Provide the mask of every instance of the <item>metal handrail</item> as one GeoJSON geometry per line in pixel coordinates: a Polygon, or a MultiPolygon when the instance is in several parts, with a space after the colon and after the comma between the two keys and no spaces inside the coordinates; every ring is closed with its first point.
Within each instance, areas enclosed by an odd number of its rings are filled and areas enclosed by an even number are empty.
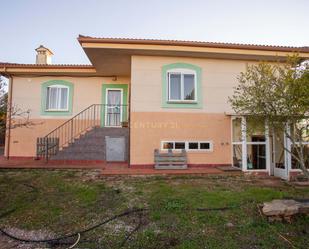
{"type": "Polygon", "coordinates": [[[78,113],[70,119],[66,121],[62,124],[53,130],[44,137],[46,137],[53,133],[54,131],[60,128],[71,121],[73,119],[80,115],[82,113],[86,111],[91,108],[91,107],[95,105],[96,104],[93,104],[89,106],[88,107],[78,113]]]}
{"type": "Polygon", "coordinates": [[[121,122],[125,122],[128,121],[128,111],[127,105],[120,105],[115,104],[111,105],[107,104],[92,104],[56,128],[54,129],[45,136],[37,139],[37,156],[45,158],[47,161],[51,156],[55,155],[66,146],[74,142],[76,138],[96,127],[105,126],[105,122],[112,122],[112,126],[122,126],[121,122]]]}

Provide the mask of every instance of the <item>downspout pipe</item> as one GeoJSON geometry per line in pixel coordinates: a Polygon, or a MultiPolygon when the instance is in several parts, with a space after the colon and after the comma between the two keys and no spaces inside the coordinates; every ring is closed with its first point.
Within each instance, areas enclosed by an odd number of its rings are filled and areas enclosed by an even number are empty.
{"type": "Polygon", "coordinates": [[[5,135],[6,133],[5,146],[5,155],[4,155],[7,160],[9,160],[10,156],[10,151],[11,133],[11,128],[12,110],[12,100],[13,82],[13,77],[10,75],[5,75],[9,80],[9,85],[8,98],[7,109],[6,126],[6,130],[5,135]]]}

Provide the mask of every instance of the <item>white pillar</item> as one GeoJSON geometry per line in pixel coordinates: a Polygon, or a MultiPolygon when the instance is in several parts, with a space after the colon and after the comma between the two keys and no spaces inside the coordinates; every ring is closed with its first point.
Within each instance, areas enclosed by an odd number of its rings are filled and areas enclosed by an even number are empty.
{"type": "Polygon", "coordinates": [[[241,122],[241,126],[242,142],[242,170],[245,171],[247,170],[247,151],[246,134],[247,129],[246,126],[246,119],[243,115],[241,122]]]}
{"type": "Polygon", "coordinates": [[[271,159],[270,142],[269,131],[269,127],[266,121],[265,124],[265,140],[266,144],[265,148],[266,152],[266,168],[269,173],[270,176],[271,174],[271,159]]]}
{"type": "MultiPolygon", "coordinates": [[[[292,167],[292,157],[291,153],[290,153],[285,150],[285,165],[287,172],[286,171],[287,179],[291,178],[290,177],[290,171],[292,167]]],[[[286,148],[288,151],[292,152],[292,144],[291,139],[289,139],[286,135],[286,133],[284,133],[284,140],[286,148]]],[[[290,134],[290,126],[288,122],[286,125],[286,131],[289,136],[290,134]]]]}

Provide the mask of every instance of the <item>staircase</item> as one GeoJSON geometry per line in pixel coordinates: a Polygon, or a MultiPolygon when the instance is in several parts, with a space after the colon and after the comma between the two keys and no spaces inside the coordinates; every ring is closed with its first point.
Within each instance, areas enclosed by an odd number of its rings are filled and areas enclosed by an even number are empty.
{"type": "MultiPolygon", "coordinates": [[[[124,136],[126,139],[126,144],[127,142],[126,148],[128,148],[128,140],[129,132],[128,128],[118,128],[100,127],[96,127],[82,135],[71,144],[65,147],[61,150],[55,155],[51,156],[51,160],[95,160],[106,161],[106,153],[105,136],[124,136]]],[[[126,151],[126,161],[128,158],[128,151],[126,151]]]]}
{"type": "Polygon", "coordinates": [[[106,152],[105,137],[109,136],[112,137],[125,137],[126,145],[126,152],[125,157],[128,158],[127,154],[129,130],[124,127],[128,120],[128,110],[126,105],[115,105],[93,104],[82,111],[49,133],[44,137],[37,138],[37,157],[48,160],[50,159],[57,160],[106,160],[106,152]]]}

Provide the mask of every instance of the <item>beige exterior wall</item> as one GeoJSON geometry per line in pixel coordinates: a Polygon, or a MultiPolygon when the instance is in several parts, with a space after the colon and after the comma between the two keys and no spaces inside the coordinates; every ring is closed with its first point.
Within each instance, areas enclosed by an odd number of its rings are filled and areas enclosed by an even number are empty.
{"type": "MultiPolygon", "coordinates": [[[[31,110],[31,118],[36,119],[54,119],[56,116],[51,116],[41,115],[41,84],[51,80],[62,80],[71,82],[74,86],[73,101],[73,111],[72,116],[83,110],[92,104],[100,104],[102,101],[102,84],[128,84],[130,81],[129,77],[127,78],[119,78],[115,81],[113,81],[113,78],[93,77],[38,77],[28,78],[14,77],[13,86],[12,102],[17,105],[23,110],[31,110]]],[[[71,117],[71,116],[58,116],[55,118],[62,119],[67,119],[71,117]]]]}
{"type": "Polygon", "coordinates": [[[181,112],[189,110],[187,109],[173,109],[161,108],[162,92],[162,83],[161,74],[162,66],[174,63],[189,63],[201,67],[202,71],[201,79],[202,83],[202,89],[203,109],[191,109],[190,112],[220,113],[231,112],[231,108],[227,101],[229,96],[231,96],[233,92],[233,87],[237,85],[237,77],[241,71],[245,71],[247,65],[247,61],[231,60],[202,59],[179,57],[162,57],[132,56],[131,76],[132,78],[131,95],[132,103],[131,108],[132,112],[181,112]]]}
{"type": "Polygon", "coordinates": [[[32,157],[36,155],[36,138],[44,136],[74,115],[78,113],[92,104],[98,104],[102,103],[102,84],[129,84],[131,78],[117,78],[116,82],[112,78],[102,77],[27,77],[14,77],[13,82],[13,86],[12,103],[23,111],[30,110],[30,119],[35,125],[25,128],[11,129],[10,150],[9,156],[24,157],[32,157]],[[41,84],[50,80],[63,80],[71,82],[74,86],[73,99],[73,109],[72,115],[64,116],[52,116],[41,115],[41,84]]]}
{"type": "Polygon", "coordinates": [[[233,88],[237,83],[237,75],[246,69],[247,61],[205,59],[173,57],[132,56],[131,77],[119,78],[114,82],[112,78],[94,77],[36,77],[30,78],[14,77],[12,101],[23,110],[31,110],[30,117],[38,125],[28,128],[19,128],[11,131],[10,156],[35,156],[36,148],[36,138],[43,136],[72,116],[49,116],[41,115],[41,84],[50,80],[65,80],[74,84],[73,107],[73,116],[93,103],[102,103],[102,83],[121,84],[130,83],[131,107],[130,164],[153,164],[153,150],[160,147],[162,140],[213,141],[213,152],[192,152],[188,153],[189,164],[230,164],[232,160],[231,151],[231,128],[230,117],[223,113],[232,111],[226,99],[233,93],[233,88]],[[202,68],[202,109],[185,109],[161,108],[162,88],[161,67],[170,63],[189,63],[202,68]]]}
{"type": "Polygon", "coordinates": [[[131,160],[131,164],[154,164],[153,157],[154,149],[159,149],[161,145],[161,141],[167,140],[174,141],[198,141],[209,140],[213,142],[213,152],[188,152],[188,160],[189,164],[232,164],[231,135],[231,122],[230,117],[224,114],[233,112],[228,102],[228,97],[233,94],[233,89],[237,84],[237,75],[246,69],[248,62],[239,60],[200,59],[196,58],[174,57],[161,57],[133,56],[131,70],[131,160]],[[162,108],[162,66],[173,63],[186,63],[195,65],[201,68],[202,100],[202,109],[162,108]]]}

